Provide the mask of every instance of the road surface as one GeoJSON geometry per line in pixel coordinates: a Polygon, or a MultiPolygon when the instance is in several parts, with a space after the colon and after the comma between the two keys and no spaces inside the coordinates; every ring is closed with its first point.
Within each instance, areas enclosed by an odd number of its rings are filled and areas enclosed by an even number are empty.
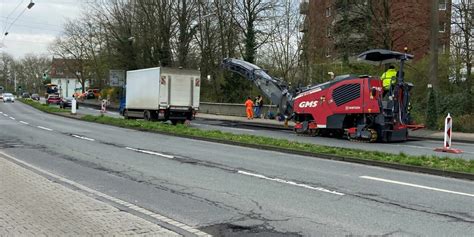
{"type": "Polygon", "coordinates": [[[334,161],[213,143],[156,134],[79,121],[43,113],[21,103],[10,104],[0,104],[0,151],[35,166],[105,194],[134,204],[217,236],[332,236],[336,235],[471,236],[474,231],[474,182],[334,161]]]}

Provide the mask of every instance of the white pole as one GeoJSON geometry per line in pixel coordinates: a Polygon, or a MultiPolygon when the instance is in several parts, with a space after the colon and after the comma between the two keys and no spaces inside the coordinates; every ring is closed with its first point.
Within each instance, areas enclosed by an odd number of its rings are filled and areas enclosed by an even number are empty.
{"type": "Polygon", "coordinates": [[[71,103],[71,114],[75,115],[76,114],[77,102],[73,96],[71,103]]]}

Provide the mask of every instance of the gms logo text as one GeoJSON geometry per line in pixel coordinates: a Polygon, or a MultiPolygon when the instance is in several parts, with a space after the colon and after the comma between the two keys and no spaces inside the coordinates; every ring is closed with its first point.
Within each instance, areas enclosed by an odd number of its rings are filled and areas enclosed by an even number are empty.
{"type": "Polygon", "coordinates": [[[304,102],[300,102],[299,105],[300,108],[312,108],[317,107],[318,103],[318,101],[302,101],[304,102]]]}

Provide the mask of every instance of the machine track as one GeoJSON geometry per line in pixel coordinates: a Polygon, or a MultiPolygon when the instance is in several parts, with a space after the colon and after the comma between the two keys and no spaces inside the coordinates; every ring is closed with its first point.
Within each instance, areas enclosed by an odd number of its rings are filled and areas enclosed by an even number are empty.
{"type": "Polygon", "coordinates": [[[376,130],[374,129],[369,128],[368,131],[369,131],[371,135],[370,138],[366,139],[367,138],[353,138],[350,136],[349,135],[347,136],[350,141],[362,143],[373,143],[377,141],[378,139],[378,134],[376,130]]]}

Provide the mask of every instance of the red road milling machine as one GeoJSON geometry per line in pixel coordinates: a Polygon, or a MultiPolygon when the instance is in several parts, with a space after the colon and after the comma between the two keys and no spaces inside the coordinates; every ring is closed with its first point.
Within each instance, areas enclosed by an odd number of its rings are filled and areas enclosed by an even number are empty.
{"type": "Polygon", "coordinates": [[[411,125],[409,110],[410,92],[413,85],[404,81],[403,64],[408,60],[413,59],[413,55],[381,49],[376,49],[364,52],[358,56],[358,60],[377,65],[392,63],[399,63],[399,72],[396,78],[392,78],[392,82],[388,95],[384,96],[381,78],[364,75],[341,75],[330,81],[323,83],[303,88],[291,89],[285,81],[270,76],[266,71],[255,65],[245,61],[231,58],[224,59],[222,63],[223,68],[240,75],[253,82],[272,103],[278,106],[279,112],[295,122],[294,131],[299,134],[331,136],[346,137],[351,140],[366,142],[383,142],[406,141],[408,137],[408,129],[418,129],[424,127],[420,125],[411,125]]]}

